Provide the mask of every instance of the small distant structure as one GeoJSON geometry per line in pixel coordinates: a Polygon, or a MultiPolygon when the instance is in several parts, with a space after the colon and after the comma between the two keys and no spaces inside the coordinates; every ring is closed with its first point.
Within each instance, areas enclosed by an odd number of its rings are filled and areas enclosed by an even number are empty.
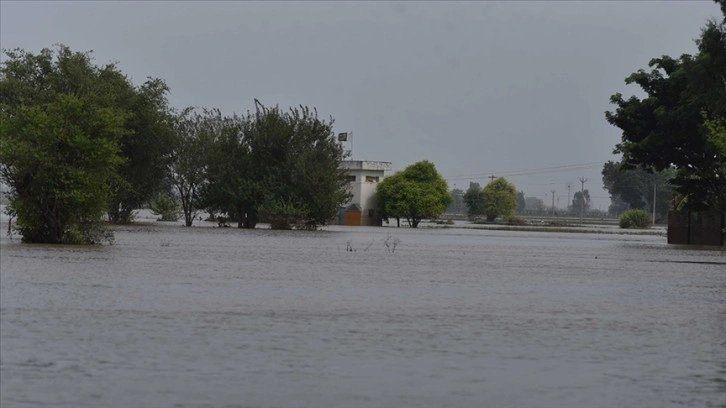
{"type": "Polygon", "coordinates": [[[352,192],[352,197],[350,201],[340,208],[338,224],[343,225],[382,226],[382,214],[381,210],[377,205],[375,194],[378,183],[384,179],[385,175],[385,171],[390,171],[393,163],[382,161],[346,160],[341,163],[341,168],[347,170],[350,194],[352,192]]]}

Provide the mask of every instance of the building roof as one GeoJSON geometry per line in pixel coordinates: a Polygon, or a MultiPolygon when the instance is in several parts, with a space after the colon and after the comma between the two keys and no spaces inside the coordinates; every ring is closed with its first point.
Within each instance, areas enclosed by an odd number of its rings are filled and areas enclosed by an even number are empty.
{"type": "Polygon", "coordinates": [[[341,163],[341,168],[349,170],[373,170],[384,171],[391,170],[392,166],[392,162],[378,161],[372,161],[360,160],[356,161],[352,160],[346,160],[341,163]]]}

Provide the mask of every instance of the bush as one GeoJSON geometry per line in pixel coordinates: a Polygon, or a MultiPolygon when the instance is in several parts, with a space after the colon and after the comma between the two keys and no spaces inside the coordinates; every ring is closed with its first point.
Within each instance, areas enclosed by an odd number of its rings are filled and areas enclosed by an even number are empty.
{"type": "Polygon", "coordinates": [[[652,222],[652,218],[646,211],[638,209],[633,210],[629,210],[623,213],[620,217],[619,222],[620,228],[646,228],[650,226],[652,222]]]}
{"type": "Polygon", "coordinates": [[[149,208],[154,215],[160,215],[161,217],[159,221],[179,221],[180,212],[178,204],[175,199],[166,194],[160,193],[149,202],[149,208]]]}
{"type": "Polygon", "coordinates": [[[527,221],[524,219],[512,215],[505,217],[505,223],[508,225],[514,225],[518,226],[527,225],[527,221]]]}

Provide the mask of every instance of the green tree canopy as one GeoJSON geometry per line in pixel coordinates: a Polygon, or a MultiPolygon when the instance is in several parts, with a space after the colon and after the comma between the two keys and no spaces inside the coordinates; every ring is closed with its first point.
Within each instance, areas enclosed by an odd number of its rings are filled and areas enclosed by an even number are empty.
{"type": "MultiPolygon", "coordinates": [[[[726,173],[722,170],[726,157],[709,136],[708,120],[722,121],[726,116],[726,28],[725,19],[720,22],[713,20],[708,22],[697,41],[698,51],[695,55],[684,54],[678,58],[666,56],[652,59],[649,64],[651,71],[640,70],[626,78],[626,84],[638,84],[647,95],[643,99],[633,96],[626,99],[619,93],[611,96],[611,102],[618,106],[614,112],[605,112],[608,122],[622,130],[622,142],[616,145],[615,152],[623,155],[623,167],[643,166],[663,170],[674,166],[677,172],[671,183],[686,199],[687,207],[695,209],[715,208],[722,210],[726,209],[726,173]]],[[[724,1],[718,1],[725,10],[724,1]]]]}
{"type": "Polygon", "coordinates": [[[11,187],[9,213],[17,217],[16,226],[25,242],[50,243],[96,243],[109,236],[103,231],[102,218],[108,206],[110,195],[110,182],[123,160],[119,154],[119,142],[126,134],[125,124],[128,115],[119,102],[118,83],[129,89],[125,77],[112,65],[98,67],[93,64],[89,53],[73,52],[65,46],[59,46],[56,53],[46,48],[36,55],[22,50],[6,51],[7,58],[0,67],[0,178],[11,187]]]}
{"type": "Polygon", "coordinates": [[[391,176],[385,178],[377,187],[377,197],[385,217],[402,218],[406,219],[410,227],[416,228],[423,218],[437,218],[453,200],[447,190],[447,183],[436,169],[433,163],[424,160],[418,162],[391,176]]]}
{"type": "Polygon", "coordinates": [[[487,221],[493,221],[500,216],[505,217],[514,215],[517,205],[517,192],[514,186],[505,179],[500,177],[487,184],[481,192],[481,201],[487,221]]]}
{"type": "Polygon", "coordinates": [[[467,213],[470,218],[473,218],[484,215],[484,208],[483,203],[481,197],[481,189],[476,185],[472,184],[466,192],[464,196],[464,201],[466,205],[467,209],[467,213]]]}

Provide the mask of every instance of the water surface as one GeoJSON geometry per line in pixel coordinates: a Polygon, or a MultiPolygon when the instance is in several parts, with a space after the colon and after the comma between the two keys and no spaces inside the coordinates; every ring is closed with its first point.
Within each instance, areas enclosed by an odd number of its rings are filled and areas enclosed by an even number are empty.
{"type": "Polygon", "coordinates": [[[90,247],[27,245],[3,237],[0,241],[0,401],[2,407],[420,407],[504,406],[509,407],[726,407],[726,258],[723,251],[696,251],[666,246],[664,237],[443,229],[417,229],[332,227],[320,232],[284,232],[203,227],[185,228],[157,223],[118,229],[114,246],[90,247]],[[396,237],[400,242],[392,254],[389,245],[396,237]]]}

